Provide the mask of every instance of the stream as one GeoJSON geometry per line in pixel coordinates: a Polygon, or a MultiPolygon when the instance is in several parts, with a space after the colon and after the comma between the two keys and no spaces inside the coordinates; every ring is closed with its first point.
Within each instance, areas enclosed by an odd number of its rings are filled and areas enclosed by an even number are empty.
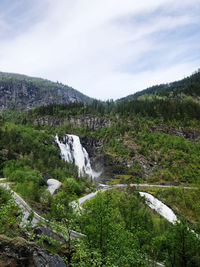
{"type": "MultiPolygon", "coordinates": [[[[71,135],[66,134],[61,142],[59,139],[58,135],[55,136],[55,140],[59,147],[61,152],[61,158],[68,162],[73,162],[77,166],[79,171],[79,176],[84,172],[93,179],[94,179],[98,176],[96,172],[92,170],[89,157],[87,152],[85,148],[81,145],[79,136],[71,135]]],[[[171,223],[175,223],[177,220],[177,218],[173,211],[169,207],[149,193],[139,192],[141,196],[145,198],[147,205],[152,209],[153,209],[171,223]]],[[[85,201],[90,199],[94,197],[98,192],[102,192],[112,188],[118,188],[127,186],[127,184],[121,184],[110,186],[103,184],[98,184],[100,189],[96,191],[78,199],[77,201],[73,201],[71,204],[74,209],[78,211],[81,207],[81,206],[85,201]]],[[[144,187],[150,186],[147,184],[132,184],[129,186],[144,187]]],[[[161,187],[167,187],[166,185],[161,187]]],[[[153,186],[158,186],[156,185],[150,185],[153,186]]]]}
{"type": "MultiPolygon", "coordinates": [[[[59,139],[57,134],[55,140],[60,148],[62,160],[63,159],[68,162],[73,162],[77,166],[79,171],[80,177],[84,172],[94,179],[100,175],[92,170],[89,157],[86,149],[82,147],[79,137],[74,135],[66,135],[63,140],[63,144],[59,139]]],[[[23,218],[23,222],[27,223],[30,215],[33,214],[33,218],[32,222],[35,227],[39,222],[45,224],[49,222],[31,209],[31,208],[17,193],[10,189],[9,185],[5,182],[6,178],[0,178],[0,186],[10,190],[16,203],[22,208],[24,214],[23,218]]],[[[149,193],[139,192],[140,195],[145,198],[145,202],[150,208],[154,210],[166,219],[171,223],[175,223],[177,220],[175,213],[169,207],[149,193]]],[[[81,205],[87,200],[92,198],[99,192],[103,192],[112,188],[117,188],[126,187],[128,184],[119,184],[110,186],[103,184],[98,184],[99,188],[98,190],[80,198],[78,200],[71,202],[72,207],[77,211],[81,209],[81,205]]],[[[58,188],[62,185],[58,180],[54,179],[47,180],[48,190],[52,196],[58,188]]],[[[159,187],[159,185],[137,184],[132,184],[129,186],[142,187],[159,187]]],[[[83,235],[72,230],[72,238],[79,237],[83,235]]],[[[170,186],[160,185],[160,187],[172,187],[170,186]]]]}

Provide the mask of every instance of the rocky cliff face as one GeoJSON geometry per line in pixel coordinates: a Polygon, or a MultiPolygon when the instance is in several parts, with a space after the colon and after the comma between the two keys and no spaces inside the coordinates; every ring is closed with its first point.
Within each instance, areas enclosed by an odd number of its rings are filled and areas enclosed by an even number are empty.
{"type": "Polygon", "coordinates": [[[81,102],[86,103],[90,101],[91,99],[83,94],[72,88],[58,83],[54,83],[47,80],[14,74],[0,73],[0,112],[6,110],[15,108],[24,109],[29,109],[38,106],[47,105],[53,103],[62,104],[66,104],[72,102],[81,102]]]}
{"type": "Polygon", "coordinates": [[[66,265],[63,260],[59,255],[53,254],[36,246],[34,243],[28,242],[24,239],[20,237],[14,238],[15,239],[10,239],[5,236],[1,235],[0,238],[0,266],[3,267],[19,267],[17,266],[24,267],[28,267],[26,266],[35,267],[47,267],[45,266],[54,267],[65,267],[66,265]]]}
{"type": "Polygon", "coordinates": [[[196,129],[188,129],[181,127],[169,127],[166,125],[162,125],[162,127],[158,127],[154,126],[151,127],[152,132],[156,132],[168,134],[177,136],[185,138],[190,140],[191,141],[196,141],[200,140],[200,131],[196,129]]]}
{"type": "Polygon", "coordinates": [[[86,116],[78,116],[62,118],[58,118],[54,116],[48,116],[38,117],[33,120],[33,123],[38,125],[41,126],[48,125],[54,127],[61,125],[68,124],[78,128],[81,127],[86,127],[90,130],[93,131],[101,127],[107,127],[111,126],[111,120],[102,118],[97,116],[92,116],[88,115],[86,116]]]}

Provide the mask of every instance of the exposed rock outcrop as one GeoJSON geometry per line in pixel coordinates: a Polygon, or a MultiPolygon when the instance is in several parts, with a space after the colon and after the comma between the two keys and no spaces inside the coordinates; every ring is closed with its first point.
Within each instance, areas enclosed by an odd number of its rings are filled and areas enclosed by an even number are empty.
{"type": "Polygon", "coordinates": [[[37,226],[34,230],[34,233],[37,235],[45,236],[49,237],[47,239],[43,241],[44,243],[49,244],[49,240],[52,238],[53,239],[57,242],[61,244],[66,244],[66,241],[62,235],[60,235],[52,230],[48,227],[41,226],[37,226]]]}
{"type": "Polygon", "coordinates": [[[170,128],[166,125],[162,125],[162,127],[152,126],[151,129],[154,132],[166,133],[167,134],[174,135],[188,139],[191,141],[195,141],[200,140],[200,131],[196,129],[188,129],[181,127],[170,127],[170,128]]]}
{"type": "Polygon", "coordinates": [[[22,109],[29,109],[38,106],[47,105],[53,103],[62,104],[66,104],[72,102],[79,102],[86,103],[90,101],[91,99],[85,95],[70,87],[59,83],[54,83],[44,79],[34,78],[22,75],[5,73],[0,72],[0,112],[6,110],[15,108],[22,109]]]}
{"type": "Polygon", "coordinates": [[[109,127],[111,124],[111,120],[102,118],[97,116],[92,116],[88,115],[86,116],[78,116],[62,118],[58,118],[53,116],[48,116],[38,117],[33,120],[33,123],[38,125],[41,126],[48,125],[54,127],[58,126],[59,125],[69,124],[70,125],[77,128],[82,127],[86,127],[90,130],[93,131],[101,127],[109,127]]]}
{"type": "Polygon", "coordinates": [[[28,242],[24,239],[20,237],[10,239],[3,235],[0,235],[0,266],[3,267],[28,267],[26,266],[33,267],[65,267],[66,265],[64,261],[60,256],[56,254],[52,254],[49,252],[40,248],[33,243],[29,242],[28,242]]]}
{"type": "Polygon", "coordinates": [[[90,158],[96,156],[99,151],[100,153],[101,155],[104,149],[104,145],[106,142],[106,140],[100,139],[98,139],[92,136],[88,136],[88,137],[81,138],[81,143],[86,149],[89,154],[90,158]]]}
{"type": "Polygon", "coordinates": [[[193,141],[200,140],[200,131],[199,131],[195,129],[188,129],[180,128],[176,129],[177,128],[173,129],[169,132],[172,133],[173,133],[177,135],[178,136],[183,137],[190,140],[191,141],[193,141]]]}

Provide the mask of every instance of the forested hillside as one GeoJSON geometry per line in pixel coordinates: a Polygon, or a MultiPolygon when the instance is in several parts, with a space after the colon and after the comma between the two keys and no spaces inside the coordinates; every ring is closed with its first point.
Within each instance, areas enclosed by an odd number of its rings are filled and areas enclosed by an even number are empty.
{"type": "Polygon", "coordinates": [[[141,96],[148,95],[172,97],[171,98],[178,96],[184,95],[196,97],[200,96],[200,70],[199,70],[194,73],[194,74],[179,81],[173,82],[168,84],[164,84],[153,86],[144,90],[124,98],[124,99],[133,98],[137,98],[141,96]]]}
{"type": "Polygon", "coordinates": [[[156,118],[160,118],[166,121],[177,120],[181,121],[187,124],[187,121],[195,119],[198,120],[200,119],[200,73],[198,70],[196,73],[180,81],[174,82],[169,84],[165,84],[152,87],[119,100],[118,101],[118,111],[123,114],[127,115],[127,113],[138,114],[138,113],[144,116],[148,116],[156,118]]]}
{"type": "MultiPolygon", "coordinates": [[[[156,86],[121,100],[103,102],[95,100],[76,103],[52,103],[25,110],[10,109],[1,113],[0,120],[0,169],[1,177],[7,178],[7,182],[0,180],[0,184],[9,182],[11,188],[21,196],[31,207],[48,220],[54,223],[54,231],[65,236],[66,240],[60,239],[32,227],[31,223],[33,215],[29,218],[30,223],[22,226],[22,218],[20,209],[14,202],[10,193],[6,190],[0,187],[0,233],[12,238],[18,236],[38,244],[42,247],[60,255],[68,266],[153,266],[154,262],[160,262],[166,266],[200,266],[200,242],[199,238],[200,204],[200,105],[199,101],[200,73],[198,72],[190,77],[168,85],[156,86]],[[55,140],[56,133],[62,141],[66,134],[78,135],[90,158],[92,167],[100,176],[94,180],[86,175],[79,176],[78,168],[73,163],[64,161],[61,157],[61,152],[55,140]],[[145,191],[150,193],[172,208],[178,218],[178,222],[173,225],[147,206],[144,198],[140,196],[139,191],[145,191]],[[124,184],[119,190],[116,186],[104,192],[100,192],[93,198],[83,204],[83,209],[76,212],[71,202],[96,190],[100,187],[99,183],[109,186],[124,184]],[[61,181],[62,185],[52,196],[47,190],[47,180],[51,178],[61,181]],[[70,239],[68,235],[72,229],[82,233],[86,236],[79,239],[70,239]],[[140,184],[140,189],[131,184],[140,184]]],[[[39,88],[45,82],[39,79],[27,81],[26,76],[23,83],[31,83],[39,88]]],[[[13,79],[20,83],[23,77],[13,76],[5,79],[13,79]]],[[[2,249],[4,257],[9,257],[8,253],[2,249]]],[[[47,86],[50,90],[52,84],[46,80],[47,86]]],[[[0,256],[0,264],[6,259],[0,256]]]]}

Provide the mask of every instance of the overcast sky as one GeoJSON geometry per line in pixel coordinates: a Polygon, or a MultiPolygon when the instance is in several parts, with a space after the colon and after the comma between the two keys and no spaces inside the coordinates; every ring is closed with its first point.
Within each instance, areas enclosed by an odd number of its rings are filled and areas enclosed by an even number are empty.
{"type": "Polygon", "coordinates": [[[20,73],[49,79],[53,81],[58,81],[71,86],[89,96],[104,100],[120,98],[153,85],[181,79],[191,74],[200,67],[200,0],[63,0],[0,0],[0,71],[20,73]]]}

